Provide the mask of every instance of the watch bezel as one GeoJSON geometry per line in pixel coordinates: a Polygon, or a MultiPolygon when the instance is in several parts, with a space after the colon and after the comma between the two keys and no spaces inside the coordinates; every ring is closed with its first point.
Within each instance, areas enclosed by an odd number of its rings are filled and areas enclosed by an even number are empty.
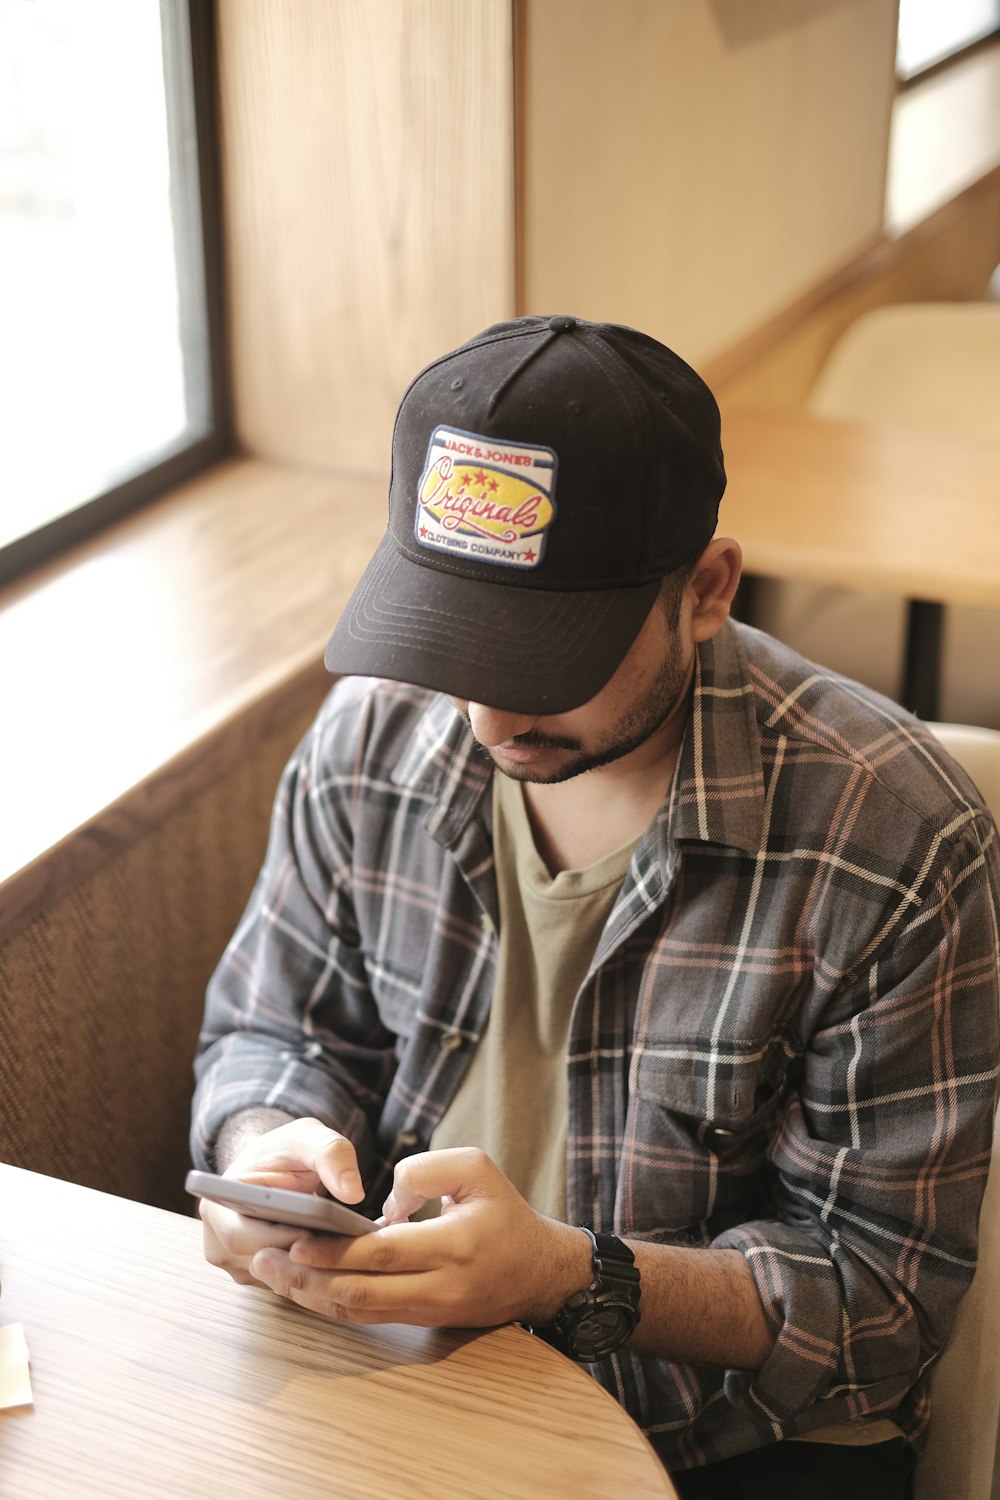
{"type": "Polygon", "coordinates": [[[593,1280],[590,1286],[572,1294],[559,1310],[546,1334],[555,1346],[578,1362],[589,1363],[609,1357],[625,1344],[640,1320],[639,1304],[641,1293],[639,1272],[631,1249],[615,1236],[597,1234],[586,1226],[582,1226],[593,1243],[593,1280]],[[594,1314],[617,1312],[617,1326],[598,1338],[581,1337],[581,1328],[594,1314]]]}
{"type": "Polygon", "coordinates": [[[588,1292],[575,1294],[586,1299],[584,1303],[571,1310],[567,1304],[557,1317],[554,1326],[565,1352],[580,1362],[592,1362],[608,1357],[619,1350],[630,1336],[639,1320],[638,1310],[617,1292],[588,1292]],[[614,1327],[601,1330],[601,1336],[593,1336],[587,1330],[587,1324],[599,1314],[606,1314],[611,1312],[617,1313],[614,1327]]]}

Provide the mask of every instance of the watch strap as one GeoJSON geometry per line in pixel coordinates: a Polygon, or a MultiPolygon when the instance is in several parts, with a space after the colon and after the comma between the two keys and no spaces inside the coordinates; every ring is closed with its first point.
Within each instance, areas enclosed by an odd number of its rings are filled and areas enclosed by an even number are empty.
{"type": "Polygon", "coordinates": [[[581,1226],[590,1237],[594,1247],[593,1271],[595,1284],[607,1278],[613,1278],[638,1286],[640,1277],[633,1251],[615,1235],[599,1233],[586,1226],[581,1226]]]}
{"type": "Polygon", "coordinates": [[[626,1342],[640,1319],[640,1275],[632,1250],[616,1236],[598,1233],[587,1226],[581,1226],[592,1242],[592,1279],[589,1286],[571,1295],[558,1311],[550,1325],[533,1330],[570,1357],[587,1364],[608,1357],[626,1342]]]}

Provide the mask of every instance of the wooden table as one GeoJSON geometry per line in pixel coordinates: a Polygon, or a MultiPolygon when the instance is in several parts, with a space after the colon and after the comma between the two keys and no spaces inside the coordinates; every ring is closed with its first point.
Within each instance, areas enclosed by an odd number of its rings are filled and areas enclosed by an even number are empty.
{"type": "Polygon", "coordinates": [[[895,594],[911,602],[902,701],[925,719],[936,717],[942,607],[951,604],[1000,607],[1000,441],[915,429],[826,421],[801,411],[737,409],[724,413],[723,438],[729,483],[720,511],[720,532],[733,535],[742,543],[747,574],[895,594]]]}
{"type": "Polygon", "coordinates": [[[582,1370],[515,1326],[475,1333],[407,1328],[355,1329],[331,1325],[264,1292],[237,1286],[202,1260],[199,1221],[0,1165],[0,1324],[23,1323],[30,1352],[34,1406],[0,1412],[0,1493],[14,1500],[129,1500],[186,1497],[250,1500],[395,1500],[553,1497],[671,1497],[676,1493],[647,1441],[618,1404],[582,1370]]]}

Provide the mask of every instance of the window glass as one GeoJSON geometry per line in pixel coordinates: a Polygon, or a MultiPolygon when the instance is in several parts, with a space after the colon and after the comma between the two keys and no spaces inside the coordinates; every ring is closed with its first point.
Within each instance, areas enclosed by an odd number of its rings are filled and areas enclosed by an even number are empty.
{"type": "Polygon", "coordinates": [[[205,299],[186,4],[142,0],[0,0],[0,429],[0,548],[101,494],[206,435],[212,420],[205,314],[205,299]]]}
{"type": "Polygon", "coordinates": [[[955,52],[980,40],[1000,27],[1000,0],[900,0],[897,42],[897,74],[904,81],[955,52]]]}

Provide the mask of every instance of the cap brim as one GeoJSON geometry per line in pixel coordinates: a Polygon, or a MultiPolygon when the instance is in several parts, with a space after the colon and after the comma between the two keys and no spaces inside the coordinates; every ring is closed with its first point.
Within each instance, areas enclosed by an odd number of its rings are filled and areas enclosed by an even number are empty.
{"type": "Polygon", "coordinates": [[[324,655],[331,673],[382,677],[436,690],[458,698],[517,713],[546,715],[570,711],[594,697],[613,675],[635,639],[659,592],[658,581],[617,590],[551,591],[471,580],[415,563],[401,555],[387,531],[337,625],[324,655]]]}

